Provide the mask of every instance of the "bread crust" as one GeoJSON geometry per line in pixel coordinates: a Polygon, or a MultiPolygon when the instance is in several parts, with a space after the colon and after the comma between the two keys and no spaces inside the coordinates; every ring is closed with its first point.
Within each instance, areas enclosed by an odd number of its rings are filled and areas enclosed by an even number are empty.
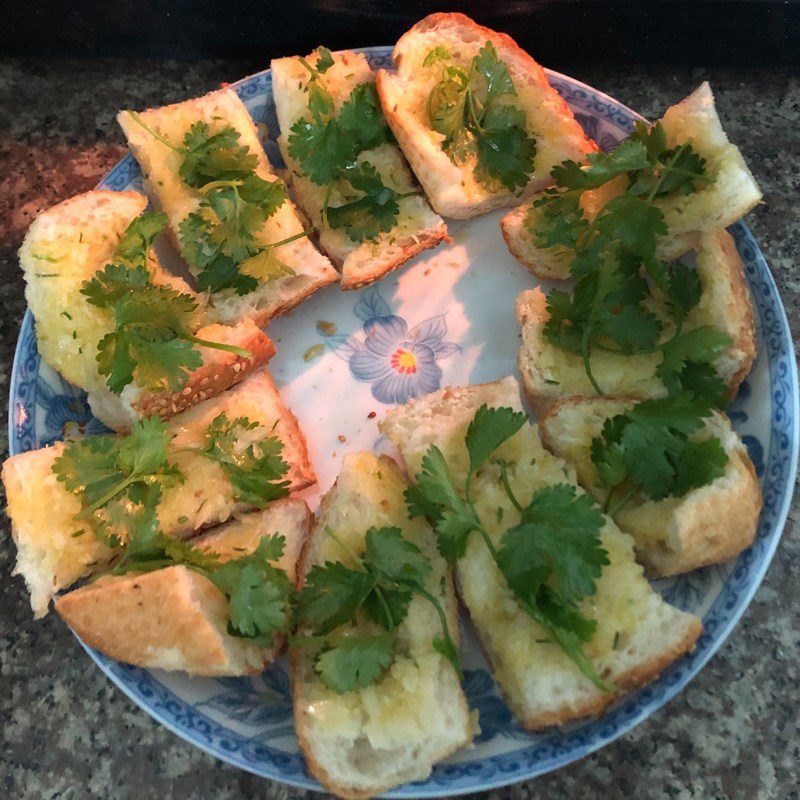
{"type": "MultiPolygon", "coordinates": [[[[251,358],[245,358],[237,354],[210,348],[198,347],[205,363],[190,374],[183,388],[176,392],[143,392],[131,405],[141,417],[156,415],[164,419],[174,415],[235,385],[270,360],[276,352],[274,344],[266,334],[253,324],[236,344],[251,353],[251,358]]],[[[199,338],[209,338],[204,333],[207,329],[202,327],[195,335],[199,338]]]]}
{"type": "MultiPolygon", "coordinates": [[[[206,577],[180,564],[146,573],[103,577],[92,583],[60,596],[55,602],[55,610],[86,644],[112,658],[141,666],[184,671],[191,675],[211,676],[258,674],[285,650],[286,636],[278,635],[272,648],[261,647],[227,633],[228,603],[218,588],[206,577]]],[[[303,500],[285,499],[277,501],[264,510],[240,518],[196,539],[194,543],[205,550],[218,553],[221,563],[254,551],[263,536],[273,533],[273,526],[284,523],[280,530],[287,540],[285,552],[278,564],[293,581],[295,577],[297,557],[309,532],[313,516],[303,500]]]]}
{"type": "Polygon", "coordinates": [[[397,256],[383,261],[376,259],[373,268],[367,272],[361,272],[348,277],[346,269],[342,275],[341,290],[357,290],[373,283],[393,271],[399,268],[420,253],[436,247],[443,242],[450,244],[453,240],[448,236],[446,224],[443,222],[434,228],[427,229],[414,239],[410,238],[403,244],[400,252],[397,256]]]}
{"type": "MultiPolygon", "coordinates": [[[[444,187],[437,173],[445,162],[450,165],[449,158],[439,149],[433,154],[424,152],[417,144],[418,132],[410,114],[405,113],[400,104],[402,93],[394,90],[393,84],[401,80],[399,76],[380,69],[376,77],[376,85],[385,116],[399,144],[435,210],[446,217],[465,219],[518,204],[550,184],[549,174],[532,180],[519,192],[502,191],[469,198],[464,190],[453,192],[451,199],[443,197],[441,191],[444,187]]],[[[466,40],[480,39],[491,41],[497,48],[504,62],[511,62],[529,77],[531,83],[549,89],[548,98],[553,116],[559,119],[564,134],[576,141],[575,149],[586,153],[596,151],[598,146],[587,137],[562,98],[551,87],[541,66],[508,36],[480,25],[462,13],[434,13],[417,23],[398,40],[393,51],[396,66],[401,72],[405,50],[411,48],[416,35],[442,30],[456,31],[466,40]]]]}

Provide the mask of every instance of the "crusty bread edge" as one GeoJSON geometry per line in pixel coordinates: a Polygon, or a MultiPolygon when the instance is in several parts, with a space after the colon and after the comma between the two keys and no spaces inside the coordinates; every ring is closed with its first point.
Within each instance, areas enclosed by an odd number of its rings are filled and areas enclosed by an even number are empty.
{"type": "Polygon", "coordinates": [[[452,239],[448,235],[446,224],[442,221],[439,225],[425,229],[414,239],[409,238],[409,244],[403,245],[399,254],[393,258],[387,260],[375,259],[373,267],[370,271],[347,277],[347,259],[344,263],[340,286],[342,290],[357,290],[373,283],[393,271],[399,268],[420,253],[436,247],[442,242],[451,243],[452,239]]]}

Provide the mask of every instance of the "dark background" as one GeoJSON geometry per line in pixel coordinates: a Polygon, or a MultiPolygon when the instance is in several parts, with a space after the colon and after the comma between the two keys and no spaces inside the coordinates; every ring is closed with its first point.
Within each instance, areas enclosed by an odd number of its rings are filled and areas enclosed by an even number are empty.
{"type": "Polygon", "coordinates": [[[390,44],[416,20],[434,11],[464,11],[485,24],[511,33],[523,47],[531,48],[540,62],[564,68],[611,61],[617,64],[667,63],[800,67],[800,0],[466,0],[434,3],[409,0],[231,0],[177,0],[168,3],[155,0],[86,0],[82,2],[0,0],[2,55],[60,57],[86,56],[188,59],[203,58],[264,58],[311,50],[322,40],[333,49],[373,43],[390,44]]]}

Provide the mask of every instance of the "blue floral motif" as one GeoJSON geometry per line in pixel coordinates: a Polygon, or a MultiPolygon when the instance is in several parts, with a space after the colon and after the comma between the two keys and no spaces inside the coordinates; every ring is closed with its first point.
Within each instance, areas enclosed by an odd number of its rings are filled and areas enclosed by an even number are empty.
{"type": "Polygon", "coordinates": [[[355,315],[363,321],[364,336],[323,335],[325,342],[340,357],[349,363],[351,373],[357,380],[371,383],[374,399],[387,404],[398,404],[438,389],[441,383],[442,371],[437,361],[448,357],[459,349],[455,343],[444,341],[447,328],[444,315],[429,318],[410,328],[404,318],[392,313],[390,308],[380,295],[378,288],[373,286],[364,291],[354,309],[355,315]]]}
{"type": "Polygon", "coordinates": [[[464,670],[462,686],[471,709],[476,709],[479,715],[478,720],[481,732],[474,737],[474,743],[482,743],[487,742],[499,735],[512,737],[516,734],[524,734],[521,728],[503,699],[497,693],[494,682],[486,669],[464,670]]]}
{"type": "Polygon", "coordinates": [[[40,445],[51,445],[55,440],[72,439],[87,434],[93,435],[109,431],[100,421],[93,417],[84,393],[59,378],[62,392],[57,394],[51,385],[40,376],[37,381],[36,402],[45,412],[44,427],[49,434],[47,438],[41,440],[40,445]]]}
{"type": "Polygon", "coordinates": [[[575,117],[584,130],[588,137],[597,143],[602,150],[607,152],[611,150],[621,141],[621,137],[618,131],[615,132],[607,131],[598,117],[579,113],[575,113],[575,117]]]}

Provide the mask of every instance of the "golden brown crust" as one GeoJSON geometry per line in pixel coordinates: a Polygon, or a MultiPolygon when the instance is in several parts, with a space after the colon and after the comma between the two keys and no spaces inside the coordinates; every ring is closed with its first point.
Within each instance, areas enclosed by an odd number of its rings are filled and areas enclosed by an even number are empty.
{"type": "Polygon", "coordinates": [[[736,394],[742,382],[751,370],[757,354],[754,315],[751,295],[744,271],[744,267],[732,236],[723,230],[716,233],[722,256],[721,261],[727,267],[732,300],[727,309],[729,318],[737,320],[739,327],[739,335],[733,344],[734,348],[744,354],[741,367],[730,379],[728,396],[731,400],[736,394]]]}
{"type": "MultiPolygon", "coordinates": [[[[269,337],[257,327],[253,327],[247,338],[236,344],[252,353],[249,359],[236,354],[209,348],[198,347],[204,358],[204,364],[190,374],[183,388],[176,392],[143,392],[132,404],[133,409],[142,417],[156,415],[164,419],[181,412],[196,404],[216,395],[235,385],[270,360],[275,353],[275,346],[269,337]]],[[[206,338],[201,328],[195,335],[199,338],[206,338]]]]}
{"type": "Polygon", "coordinates": [[[361,271],[356,275],[348,277],[346,271],[342,273],[341,290],[356,290],[375,282],[387,274],[399,268],[415,256],[426,250],[435,248],[443,241],[451,244],[452,240],[448,236],[446,224],[443,222],[435,228],[426,230],[415,240],[409,239],[407,244],[403,246],[399,254],[387,261],[376,259],[374,267],[368,272],[361,271]]]}

